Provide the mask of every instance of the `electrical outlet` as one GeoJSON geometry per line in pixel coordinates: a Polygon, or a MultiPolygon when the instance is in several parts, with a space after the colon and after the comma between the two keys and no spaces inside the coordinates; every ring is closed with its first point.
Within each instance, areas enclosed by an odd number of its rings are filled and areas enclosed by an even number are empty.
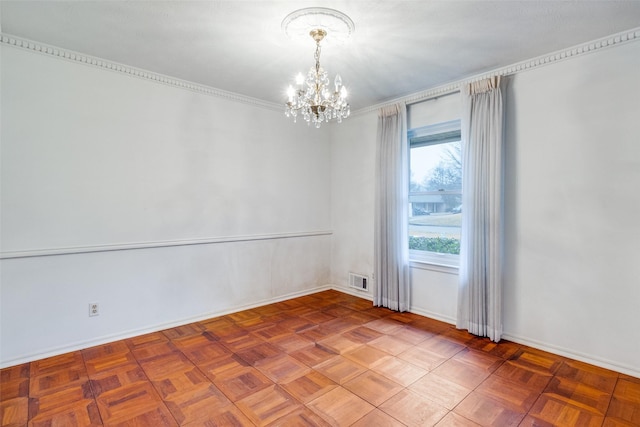
{"type": "Polygon", "coordinates": [[[90,317],[99,315],[99,304],[97,303],[89,303],[89,315],[90,317]]]}

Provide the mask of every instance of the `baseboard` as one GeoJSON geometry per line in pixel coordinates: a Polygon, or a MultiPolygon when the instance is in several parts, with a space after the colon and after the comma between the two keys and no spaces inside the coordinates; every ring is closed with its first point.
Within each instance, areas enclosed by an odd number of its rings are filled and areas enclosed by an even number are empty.
{"type": "Polygon", "coordinates": [[[200,315],[138,329],[130,330],[115,334],[107,335],[90,340],[74,342],[66,345],[47,349],[39,352],[8,360],[4,360],[0,362],[0,369],[63,354],[138,336],[213,318],[282,301],[323,291],[334,289],[332,285],[324,285],[301,291],[295,292],[245,305],[231,307],[224,310],[206,313],[200,315]]]}
{"type": "Polygon", "coordinates": [[[360,290],[346,286],[333,284],[329,286],[331,289],[347,294],[358,297],[368,300],[373,301],[373,296],[370,291],[366,291],[360,290]]]}
{"type": "MultiPolygon", "coordinates": [[[[334,290],[372,301],[373,297],[371,292],[360,291],[349,287],[333,284],[328,284],[308,289],[291,293],[268,299],[258,301],[250,304],[231,307],[224,310],[207,313],[193,317],[110,335],[103,336],[95,339],[73,343],[17,358],[0,362],[0,369],[84,349],[149,333],[155,332],[237,312],[287,300],[328,290],[334,290]]],[[[558,346],[517,335],[505,333],[502,337],[504,339],[562,356],[632,376],[640,379],[640,368],[624,365],[614,361],[598,358],[558,346]]],[[[455,325],[455,319],[448,316],[412,307],[409,312],[455,325]]]]}
{"type": "MultiPolygon", "coordinates": [[[[441,321],[450,324],[455,325],[456,321],[455,319],[448,316],[433,312],[413,307],[409,308],[409,312],[433,319],[441,321]]],[[[363,291],[346,286],[333,284],[334,285],[330,285],[331,289],[348,294],[372,301],[373,301],[373,294],[369,291],[363,291]]]]}
{"type": "Polygon", "coordinates": [[[516,343],[524,345],[579,361],[635,377],[640,379],[640,369],[637,367],[628,366],[620,363],[602,358],[598,358],[558,346],[551,344],[542,342],[522,336],[509,334],[503,334],[502,338],[516,343]]]}
{"type": "Polygon", "coordinates": [[[453,325],[456,323],[456,319],[448,316],[428,311],[413,307],[411,307],[409,311],[412,313],[416,314],[436,320],[444,322],[453,325]]]}
{"type": "MultiPolygon", "coordinates": [[[[538,341],[517,335],[503,334],[502,338],[511,341],[531,347],[600,367],[635,377],[640,378],[640,371],[638,367],[631,367],[614,361],[598,358],[558,346],[538,341]]],[[[456,326],[456,318],[438,313],[413,307],[408,310],[413,313],[456,326]]],[[[371,292],[365,292],[345,286],[333,284],[330,288],[337,291],[363,298],[369,300],[373,301],[373,296],[371,292]]]]}

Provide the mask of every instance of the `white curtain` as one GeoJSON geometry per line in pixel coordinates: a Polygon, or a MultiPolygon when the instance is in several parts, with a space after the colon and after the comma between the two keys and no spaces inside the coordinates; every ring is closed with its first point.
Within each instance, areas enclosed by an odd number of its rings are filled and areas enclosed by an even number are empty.
{"type": "Polygon", "coordinates": [[[407,311],[409,307],[408,225],[408,148],[406,140],[406,107],[403,103],[380,109],[378,120],[376,168],[376,192],[374,221],[375,225],[374,236],[374,266],[375,276],[374,305],[385,307],[398,311],[407,311]]]}
{"type": "Polygon", "coordinates": [[[463,210],[460,260],[457,327],[479,336],[487,337],[498,343],[502,334],[502,276],[503,240],[503,102],[499,76],[466,85],[463,89],[462,141],[463,167],[463,210]]]}

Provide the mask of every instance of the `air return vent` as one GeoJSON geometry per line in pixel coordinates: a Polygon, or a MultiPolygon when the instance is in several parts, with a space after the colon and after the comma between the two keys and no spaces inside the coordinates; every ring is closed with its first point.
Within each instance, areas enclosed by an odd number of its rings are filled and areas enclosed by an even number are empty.
{"type": "Polygon", "coordinates": [[[353,273],[349,273],[350,283],[350,287],[363,291],[368,291],[368,277],[366,276],[361,275],[353,273]]]}

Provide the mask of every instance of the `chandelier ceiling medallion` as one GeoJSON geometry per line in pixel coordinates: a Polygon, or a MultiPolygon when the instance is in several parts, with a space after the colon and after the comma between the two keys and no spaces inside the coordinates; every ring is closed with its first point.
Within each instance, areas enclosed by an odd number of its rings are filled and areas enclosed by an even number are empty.
{"type": "Polygon", "coordinates": [[[311,67],[306,76],[299,72],[296,78],[295,85],[290,85],[287,91],[288,100],[285,105],[285,116],[292,117],[295,123],[298,116],[302,116],[309,126],[312,122],[318,129],[323,122],[327,122],[334,119],[339,123],[350,115],[350,107],[347,101],[347,90],[343,85],[340,75],[336,74],[332,88],[328,74],[320,65],[321,44],[323,40],[337,44],[345,42],[353,32],[355,27],[352,20],[344,14],[336,10],[324,8],[304,8],[287,15],[282,23],[283,30],[291,38],[311,37],[316,42],[315,59],[315,66],[311,67]]]}

